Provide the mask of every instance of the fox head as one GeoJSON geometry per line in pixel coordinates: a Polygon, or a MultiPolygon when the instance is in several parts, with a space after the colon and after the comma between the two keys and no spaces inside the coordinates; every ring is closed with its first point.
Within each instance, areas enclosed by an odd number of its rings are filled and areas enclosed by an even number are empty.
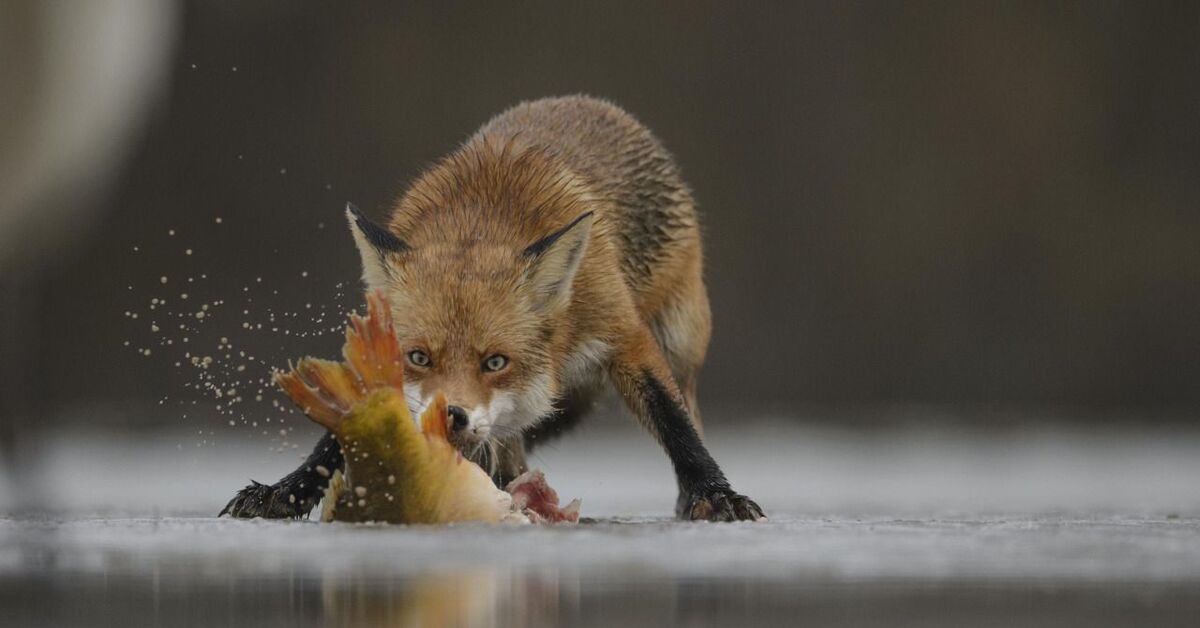
{"type": "Polygon", "coordinates": [[[455,442],[464,448],[515,435],[551,411],[557,391],[554,355],[548,335],[552,321],[562,315],[570,301],[573,281],[586,249],[593,218],[590,211],[531,242],[514,242],[512,238],[491,240],[472,234],[455,236],[448,234],[411,244],[392,231],[370,221],[351,204],[346,213],[362,260],[364,281],[368,289],[383,291],[393,311],[396,333],[405,362],[405,394],[413,416],[418,416],[440,391],[448,398],[455,442]]]}

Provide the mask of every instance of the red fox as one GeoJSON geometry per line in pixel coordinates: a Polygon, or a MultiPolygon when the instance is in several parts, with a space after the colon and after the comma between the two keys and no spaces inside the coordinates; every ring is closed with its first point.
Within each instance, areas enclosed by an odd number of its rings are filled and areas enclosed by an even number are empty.
{"type": "MultiPolygon", "coordinates": [[[[448,397],[455,444],[490,471],[500,487],[525,470],[525,451],[583,417],[598,394],[610,383],[670,457],[680,490],[675,513],[681,520],[760,520],[764,513],[754,501],[734,491],[701,440],[695,388],[711,332],[710,308],[702,273],[701,235],[692,195],[671,155],[645,127],[613,103],[577,95],[522,103],[493,118],[460,147],[416,179],[395,206],[386,225],[375,224],[351,204],[346,210],[368,289],[384,292],[394,312],[395,328],[405,356],[405,394],[415,416],[441,391],[448,397]]],[[[335,439],[327,434],[304,465],[272,486],[252,482],[221,513],[238,517],[300,517],[308,514],[344,461],[335,439]]]]}

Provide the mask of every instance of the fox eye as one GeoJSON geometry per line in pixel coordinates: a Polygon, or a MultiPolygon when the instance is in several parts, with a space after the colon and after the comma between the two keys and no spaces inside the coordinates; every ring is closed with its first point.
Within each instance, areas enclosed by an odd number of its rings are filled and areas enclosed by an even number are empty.
{"type": "Polygon", "coordinates": [[[489,372],[496,372],[505,368],[509,361],[507,357],[499,354],[495,354],[486,359],[483,364],[483,370],[489,372]]]}
{"type": "Polygon", "coordinates": [[[428,367],[431,363],[430,357],[424,352],[420,350],[415,350],[408,353],[408,360],[414,365],[420,367],[428,367]]]}

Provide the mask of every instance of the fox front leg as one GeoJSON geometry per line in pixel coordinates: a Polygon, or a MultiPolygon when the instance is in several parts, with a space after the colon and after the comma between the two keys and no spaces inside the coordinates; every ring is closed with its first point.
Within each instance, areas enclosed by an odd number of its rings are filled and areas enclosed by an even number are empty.
{"type": "Polygon", "coordinates": [[[322,499],[334,475],[344,469],[344,458],[340,446],[332,433],[326,433],[318,442],[313,451],[301,466],[274,484],[266,485],[253,481],[239,492],[217,516],[229,515],[236,518],[297,519],[308,516],[318,501],[322,499]]]}
{"type": "Polygon", "coordinates": [[[680,492],[676,507],[676,517],[685,520],[734,521],[764,519],[763,510],[751,499],[734,491],[718,465],[702,442],[661,351],[649,331],[645,329],[640,331],[614,354],[610,369],[611,378],[627,404],[665,450],[674,468],[680,492]]]}

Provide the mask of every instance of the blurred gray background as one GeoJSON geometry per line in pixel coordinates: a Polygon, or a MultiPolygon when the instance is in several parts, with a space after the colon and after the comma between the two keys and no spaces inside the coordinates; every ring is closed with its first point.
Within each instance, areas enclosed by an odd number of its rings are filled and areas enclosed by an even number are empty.
{"type": "Polygon", "coordinates": [[[1200,2],[421,3],[278,0],[0,0],[0,607],[0,625],[129,626],[131,617],[164,625],[354,625],[372,620],[390,625],[792,625],[803,616],[823,625],[1088,626],[1195,624],[1200,572],[1200,132],[1200,2]],[[565,529],[346,527],[212,518],[248,477],[270,483],[297,466],[319,432],[269,390],[268,371],[304,354],[334,356],[345,311],[360,306],[358,259],[341,213],[348,200],[380,219],[410,179],[499,111],[524,99],[580,92],[611,98],[645,121],[677,156],[703,210],[715,333],[700,390],[708,445],[735,487],[760,502],[773,520],[739,527],[668,523],[678,485],[659,447],[614,410],[534,453],[530,461],[602,523],[565,529]]]}
{"type": "MultiPolygon", "coordinates": [[[[804,408],[921,405],[968,408],[984,417],[995,408],[1052,408],[1096,421],[1129,416],[1192,421],[1200,400],[1200,9],[1196,3],[782,3],[451,4],[205,1],[176,4],[149,0],[47,3],[0,1],[0,249],[4,431],[31,425],[178,422],[178,407],[204,396],[180,385],[194,378],[174,366],[184,349],[150,333],[149,299],[226,301],[222,315],[189,332],[191,345],[211,347],[224,336],[265,365],[338,348],[336,334],[313,336],[300,330],[336,326],[341,310],[357,304],[358,260],[340,213],[348,200],[379,218],[409,180],[494,114],[524,99],[580,92],[611,98],[647,123],[677,156],[703,210],[715,333],[701,387],[702,404],[716,408],[804,408]],[[264,319],[291,311],[293,335],[243,333],[243,318],[264,319]],[[305,318],[306,305],[331,311],[320,326],[305,318]],[[258,291],[249,315],[238,313],[251,285],[258,291]]],[[[706,413],[714,422],[737,417],[729,411],[706,413]]]]}

